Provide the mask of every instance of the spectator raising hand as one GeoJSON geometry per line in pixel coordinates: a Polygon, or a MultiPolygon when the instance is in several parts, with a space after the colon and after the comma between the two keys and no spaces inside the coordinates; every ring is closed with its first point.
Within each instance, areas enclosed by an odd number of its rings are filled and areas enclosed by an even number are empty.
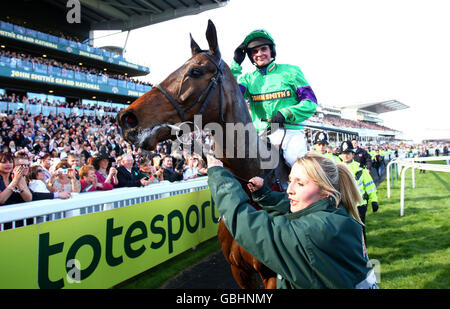
{"type": "Polygon", "coordinates": [[[9,153],[1,153],[0,156],[0,205],[4,205],[18,203],[27,202],[32,200],[32,195],[26,183],[25,176],[28,172],[28,164],[20,164],[23,162],[17,162],[16,166],[14,166],[14,160],[13,156],[9,153]]]}
{"type": "Polygon", "coordinates": [[[100,190],[110,190],[113,188],[110,186],[106,186],[102,183],[97,181],[96,171],[93,165],[84,165],[80,170],[80,176],[81,192],[90,192],[100,190]]]}
{"type": "Polygon", "coordinates": [[[48,187],[51,192],[68,192],[79,193],[81,188],[80,183],[76,178],[74,169],[70,168],[69,164],[65,161],[62,161],[56,165],[55,171],[50,178],[48,182],[48,187]]]}

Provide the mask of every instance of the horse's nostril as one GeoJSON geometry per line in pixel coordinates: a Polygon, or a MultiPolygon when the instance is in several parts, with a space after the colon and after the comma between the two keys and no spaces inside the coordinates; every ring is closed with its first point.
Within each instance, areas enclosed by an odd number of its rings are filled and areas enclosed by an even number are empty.
{"type": "Polygon", "coordinates": [[[122,121],[126,128],[133,128],[137,126],[138,124],[138,120],[136,116],[132,112],[128,111],[122,117],[122,121]]]}

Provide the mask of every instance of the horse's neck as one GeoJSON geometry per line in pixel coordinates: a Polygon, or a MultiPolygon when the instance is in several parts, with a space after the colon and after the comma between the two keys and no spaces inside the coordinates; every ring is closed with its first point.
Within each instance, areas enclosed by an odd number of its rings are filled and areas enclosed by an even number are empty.
{"type": "Polygon", "coordinates": [[[260,138],[253,124],[246,105],[242,98],[237,97],[237,100],[228,106],[224,118],[225,122],[222,126],[223,132],[223,137],[219,138],[215,137],[216,148],[216,156],[220,158],[226,167],[234,174],[242,178],[248,179],[254,176],[262,176],[261,156],[265,158],[269,156],[266,144],[260,138]]]}

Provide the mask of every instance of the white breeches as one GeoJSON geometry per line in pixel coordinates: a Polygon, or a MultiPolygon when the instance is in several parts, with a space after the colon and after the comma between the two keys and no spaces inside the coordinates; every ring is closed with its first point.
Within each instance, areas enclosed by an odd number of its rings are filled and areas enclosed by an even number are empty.
{"type": "MultiPolygon", "coordinates": [[[[281,147],[283,151],[283,156],[286,162],[292,167],[298,157],[304,156],[307,152],[307,145],[305,135],[303,130],[286,130],[286,134],[284,138],[283,143],[281,147]]],[[[279,129],[268,136],[271,143],[277,146],[280,144],[282,139],[283,139],[284,129],[279,129]]]]}

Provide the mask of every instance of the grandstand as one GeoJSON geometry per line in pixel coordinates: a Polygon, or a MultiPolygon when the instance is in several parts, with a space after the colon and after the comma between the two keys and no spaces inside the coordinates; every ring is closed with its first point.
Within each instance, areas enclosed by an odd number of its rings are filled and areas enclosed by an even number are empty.
{"type": "MultiPolygon", "coordinates": [[[[149,1],[130,1],[125,4],[121,1],[81,0],[81,23],[68,23],[68,2],[63,0],[41,1],[18,0],[10,3],[0,13],[0,94],[9,96],[13,94],[17,97],[35,97],[37,93],[41,98],[70,103],[79,102],[90,105],[118,107],[128,104],[151,89],[151,84],[136,80],[132,77],[147,75],[151,71],[148,67],[127,61],[120,52],[124,49],[116,46],[95,49],[92,45],[93,30],[117,30],[126,31],[179,17],[198,13],[225,5],[228,1],[199,0],[174,3],[165,0],[149,1]]],[[[0,109],[10,109],[4,103],[0,109]]]]}
{"type": "Polygon", "coordinates": [[[89,100],[119,103],[129,103],[144,93],[150,90],[151,86],[139,82],[135,82],[131,77],[150,73],[148,68],[128,62],[120,55],[104,50],[90,47],[89,45],[53,35],[5,21],[0,21],[0,86],[7,94],[12,93],[29,96],[29,92],[61,97],[63,101],[69,102],[89,100]]]}
{"type": "MultiPolygon", "coordinates": [[[[395,100],[390,100],[381,102],[352,105],[342,107],[328,106],[319,106],[315,115],[308,120],[305,124],[317,125],[318,123],[322,125],[325,130],[340,129],[344,129],[353,132],[358,135],[360,140],[366,142],[380,142],[397,140],[403,133],[395,129],[384,126],[383,121],[379,115],[383,113],[409,108],[409,106],[395,100]]],[[[344,140],[349,138],[349,134],[340,133],[329,131],[329,137],[331,141],[337,144],[344,140]]]]}

